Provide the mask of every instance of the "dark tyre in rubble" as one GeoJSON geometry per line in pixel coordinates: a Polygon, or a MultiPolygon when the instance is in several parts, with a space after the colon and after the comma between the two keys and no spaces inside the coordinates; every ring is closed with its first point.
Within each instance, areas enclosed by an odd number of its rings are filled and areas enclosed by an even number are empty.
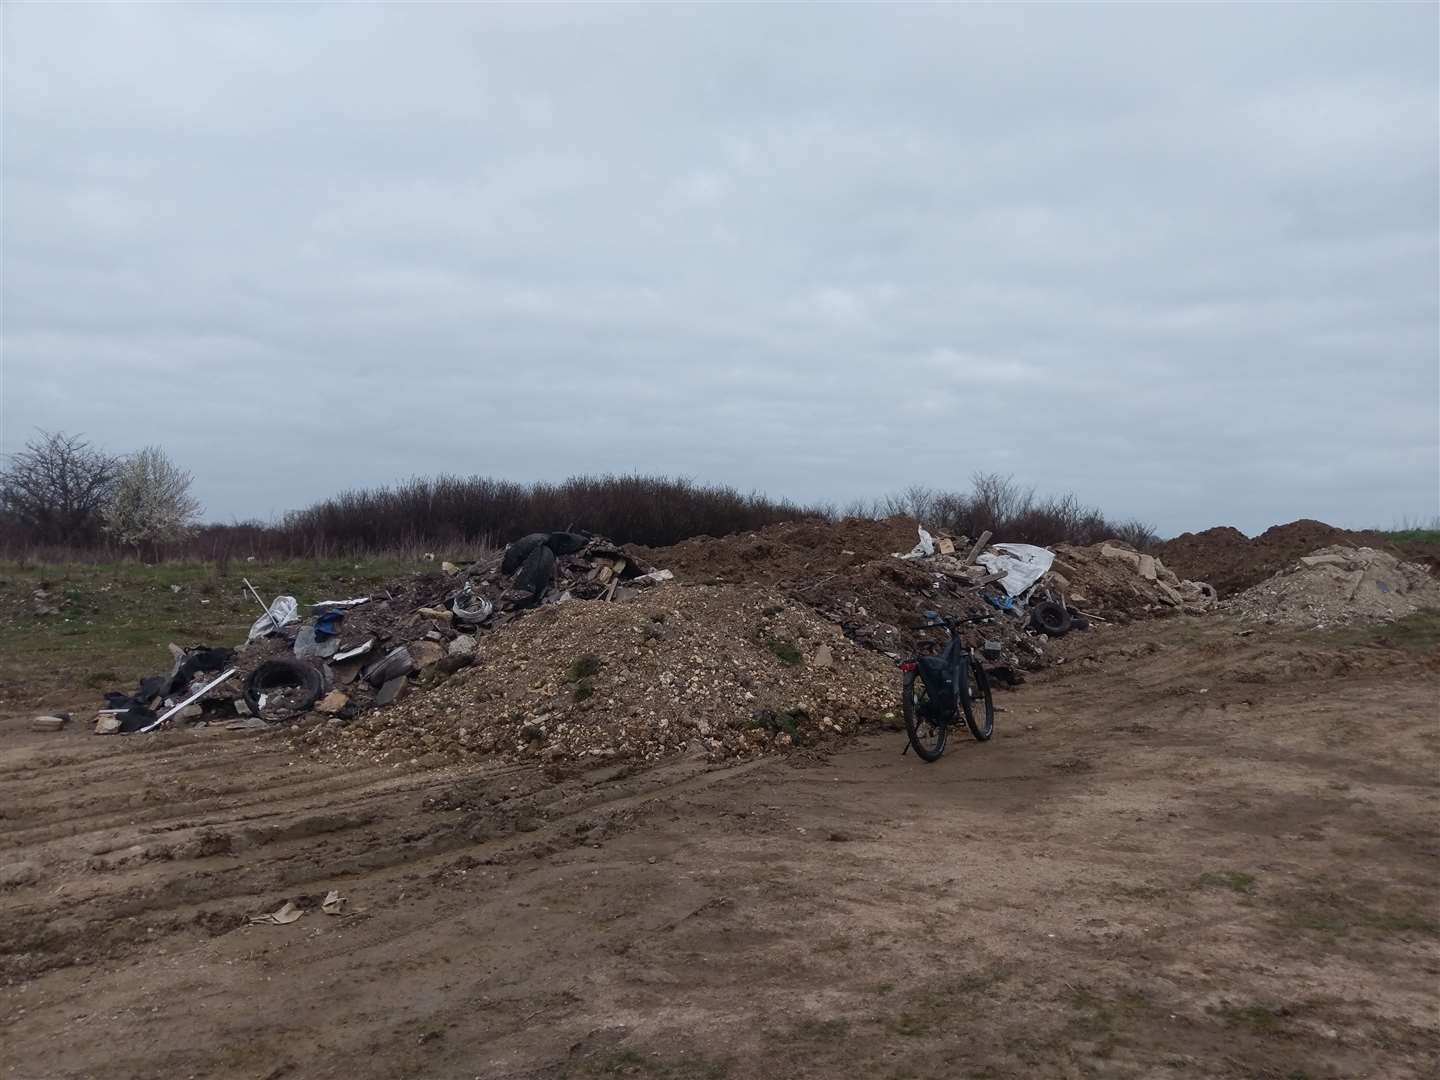
{"type": "Polygon", "coordinates": [[[1062,604],[1052,601],[1044,601],[1031,608],[1031,627],[1038,632],[1054,637],[1062,636],[1071,629],[1072,618],[1069,612],[1062,604]]]}
{"type": "Polygon", "coordinates": [[[905,673],[902,692],[903,710],[907,736],[917,755],[925,762],[934,762],[943,755],[948,735],[948,722],[943,718],[936,718],[933,714],[935,710],[924,681],[915,670],[905,673]]]}
{"type": "Polygon", "coordinates": [[[976,741],[987,741],[993,736],[994,710],[990,683],[987,671],[976,659],[971,665],[968,691],[962,699],[963,711],[967,727],[976,741]]]}
{"type": "Polygon", "coordinates": [[[244,696],[253,716],[265,719],[280,719],[307,711],[321,695],[324,689],[324,677],[318,669],[297,660],[277,659],[264,662],[258,666],[246,682],[244,696]],[[281,708],[268,701],[262,707],[261,696],[268,698],[281,697],[284,703],[281,708]]]}

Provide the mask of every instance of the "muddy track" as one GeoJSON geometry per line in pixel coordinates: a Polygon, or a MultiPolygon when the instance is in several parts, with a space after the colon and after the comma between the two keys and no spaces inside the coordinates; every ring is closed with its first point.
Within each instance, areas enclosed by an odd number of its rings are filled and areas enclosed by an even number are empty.
{"type": "MultiPolygon", "coordinates": [[[[501,763],[491,769],[422,774],[299,763],[290,747],[272,736],[263,742],[238,736],[213,740],[201,753],[152,754],[144,764],[167,772],[168,799],[145,798],[137,809],[123,791],[80,801],[65,796],[45,769],[11,770],[15,808],[0,830],[0,854],[14,853],[44,868],[44,878],[66,878],[70,917],[54,920],[52,900],[37,888],[14,890],[0,902],[2,975],[11,978],[114,954],[129,932],[115,921],[137,917],[172,931],[192,926],[224,933],[265,907],[270,894],[320,895],[362,874],[381,881],[390,868],[403,867],[406,874],[429,874],[461,847],[472,863],[499,863],[527,852],[547,852],[574,845],[651,799],[682,792],[745,772],[764,761],[718,770],[701,760],[682,760],[633,776],[613,766],[552,784],[532,767],[501,763]]],[[[85,753],[68,769],[105,767],[107,785],[128,786],[124,769],[116,777],[102,760],[85,753]]]]}
{"type": "Polygon", "coordinates": [[[29,863],[31,874],[0,890],[0,1031],[15,1080],[167,1076],[468,1078],[956,1076],[1427,1077],[1440,1056],[1433,987],[1440,974],[1440,927],[1424,902],[1437,889],[1436,671],[1411,657],[1348,659],[1322,647],[1237,639],[1217,624],[1178,625],[1096,639],[1108,657],[1001,695],[996,740],[982,745],[961,737],[934,767],[901,755],[899,734],[872,735],[832,754],[767,757],[724,769],[679,756],[647,771],[614,765],[563,776],[521,763],[433,771],[326,764],[276,738],[230,733],[134,741],[35,735],[1,722],[0,864],[29,863]],[[289,899],[307,911],[290,926],[246,925],[289,899]],[[349,898],[341,917],[316,908],[330,888],[349,898]],[[1288,669],[1309,671],[1306,679],[1255,678],[1288,669]]]}

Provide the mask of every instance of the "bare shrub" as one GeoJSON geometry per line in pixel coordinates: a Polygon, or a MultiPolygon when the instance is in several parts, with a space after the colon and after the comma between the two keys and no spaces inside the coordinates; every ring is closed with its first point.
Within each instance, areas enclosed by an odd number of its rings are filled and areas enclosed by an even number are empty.
{"type": "Polygon", "coordinates": [[[118,464],[115,458],[91,446],[82,436],[42,432],[17,453],[10,455],[4,470],[0,472],[0,514],[5,518],[5,533],[29,545],[87,545],[100,538],[102,509],[110,494],[118,464]]]}

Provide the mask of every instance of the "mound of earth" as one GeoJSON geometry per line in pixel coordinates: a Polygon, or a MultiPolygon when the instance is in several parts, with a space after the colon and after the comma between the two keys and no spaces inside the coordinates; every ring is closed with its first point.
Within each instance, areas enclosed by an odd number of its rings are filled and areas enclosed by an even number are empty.
{"type": "Polygon", "coordinates": [[[1403,562],[1391,554],[1368,547],[1332,545],[1301,558],[1281,572],[1222,603],[1223,610],[1240,618],[1321,628],[1337,625],[1389,622],[1427,608],[1440,610],[1440,585],[1422,564],[1403,562]]]}
{"type": "Polygon", "coordinates": [[[1161,545],[1158,552],[1167,564],[1183,577],[1208,582],[1224,597],[1244,590],[1291,566],[1300,557],[1328,545],[1366,546],[1402,554],[1388,538],[1381,534],[1346,530],[1311,519],[1302,519],[1283,525],[1274,526],[1252,539],[1231,526],[1216,527],[1197,533],[1186,533],[1161,545]]]}
{"type": "Polygon", "coordinates": [[[845,638],[839,628],[774,590],[745,586],[664,587],[628,603],[567,602],[552,605],[482,640],[473,665],[446,678],[437,672],[430,689],[349,723],[320,726],[299,736],[302,743],[374,763],[437,765],[501,755],[544,761],[650,761],[687,748],[719,759],[814,742],[896,713],[899,681],[893,663],[845,638]]]}
{"type": "Polygon", "coordinates": [[[779,584],[813,580],[827,573],[839,573],[860,564],[912,548],[917,540],[917,526],[913,519],[899,515],[883,520],[848,518],[838,522],[804,521],[771,526],[759,531],[717,538],[701,535],[664,548],[626,546],[647,562],[670,569],[683,580],[699,583],[779,584]]]}

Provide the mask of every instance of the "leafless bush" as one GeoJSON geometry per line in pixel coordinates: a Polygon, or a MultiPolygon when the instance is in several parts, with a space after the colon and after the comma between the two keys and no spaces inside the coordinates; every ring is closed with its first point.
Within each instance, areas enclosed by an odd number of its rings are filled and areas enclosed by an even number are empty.
{"type": "Polygon", "coordinates": [[[1083,506],[1074,495],[1038,496],[1033,488],[1020,485],[1011,478],[993,473],[976,473],[969,492],[947,492],[915,487],[882,501],[887,511],[912,517],[920,522],[950,532],[975,537],[989,530],[997,540],[1050,545],[1062,542],[1087,545],[1111,538],[1119,538],[1140,548],[1157,541],[1153,528],[1140,521],[1110,522],[1099,509],[1083,506]]]}
{"type": "Polygon", "coordinates": [[[102,510],[112,490],[118,463],[115,458],[92,447],[82,436],[43,432],[10,457],[0,476],[0,510],[5,538],[41,545],[82,545],[94,543],[100,535],[102,510]]]}

